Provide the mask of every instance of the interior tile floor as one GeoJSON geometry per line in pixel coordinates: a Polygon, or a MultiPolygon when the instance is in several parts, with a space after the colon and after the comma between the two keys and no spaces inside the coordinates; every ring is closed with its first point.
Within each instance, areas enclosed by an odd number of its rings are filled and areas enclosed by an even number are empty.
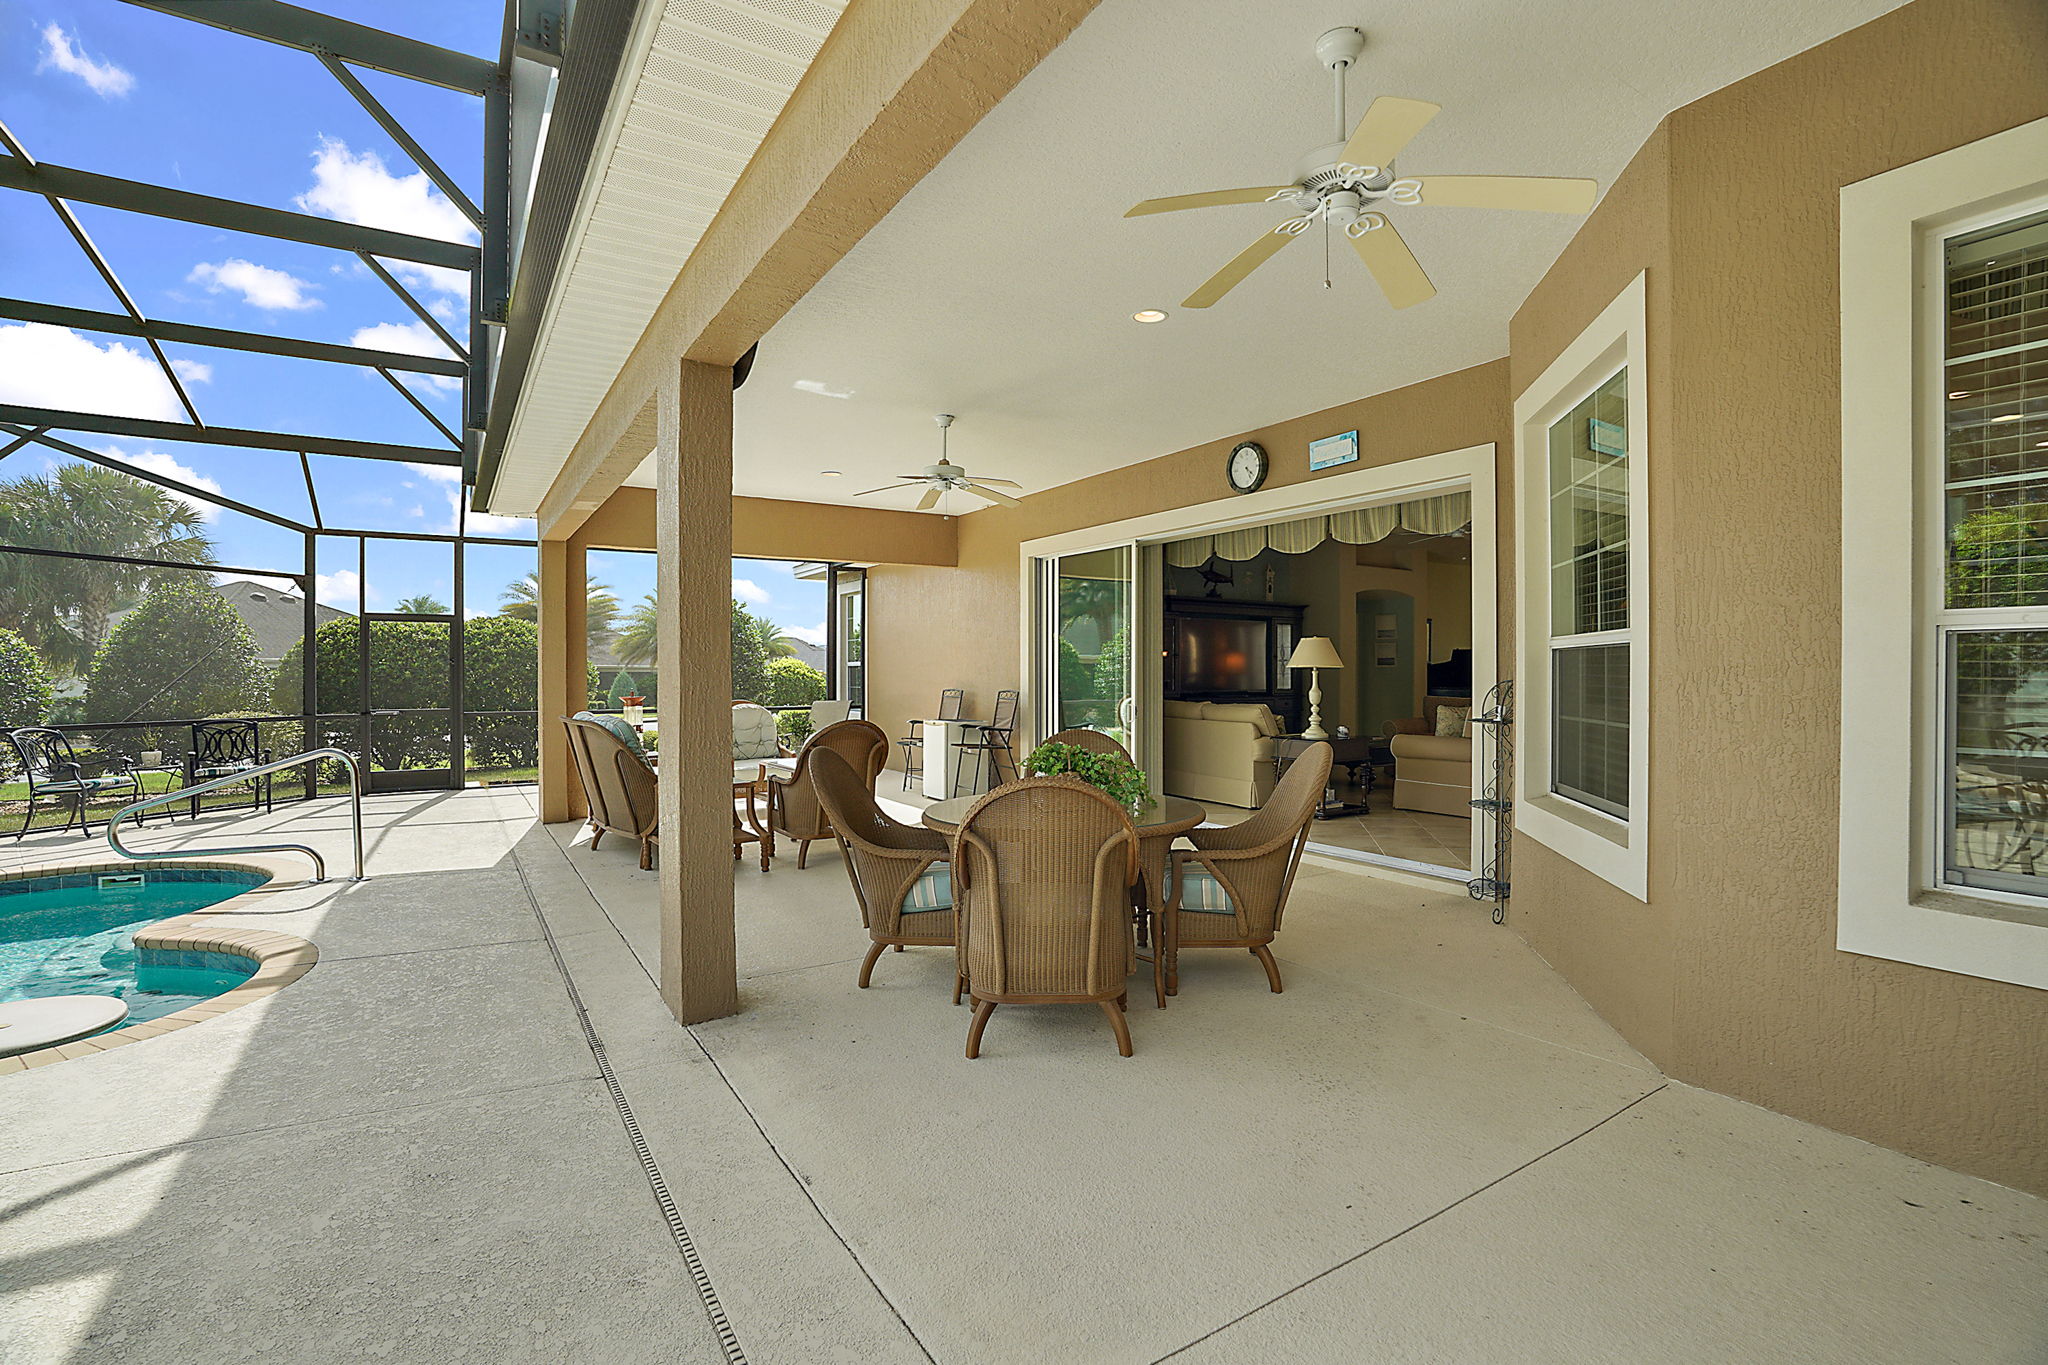
{"type": "MultiPolygon", "coordinates": [[[[837,850],[734,866],[742,1013],[686,1029],[657,993],[656,877],[615,841],[593,851],[577,826],[537,827],[526,791],[372,798],[371,881],[280,893],[246,914],[322,946],[313,973],[270,999],[177,1034],[0,1079],[0,1360],[718,1362],[727,1358],[676,1240],[681,1227],[737,1348],[748,1362],[1137,1362],[2032,1361],[2048,1352],[2039,1292],[2048,1264],[2048,1203],[1669,1080],[1626,1045],[1484,905],[1310,858],[1278,942],[1284,995],[1241,952],[1189,952],[1171,1009],[1133,1004],[1134,1058],[1119,1059],[1094,1009],[1003,1007],[970,1064],[945,949],[885,955],[867,992],[854,985],[865,942],[837,850]],[[629,1138],[611,1086],[630,1108],[677,1219],[669,1222],[629,1138]]],[[[153,826],[147,845],[212,844],[272,824],[340,853],[347,825],[337,802],[252,819],[153,826]]],[[[0,867],[104,856],[103,844],[43,835],[0,850],[0,867]]]]}
{"type": "MultiPolygon", "coordinates": [[[[1365,813],[1315,821],[1310,837],[1313,844],[1385,856],[1460,871],[1470,870],[1471,820],[1429,812],[1394,809],[1392,805],[1391,780],[1383,777],[1363,800],[1365,813]]],[[[1255,813],[1247,809],[1204,802],[1210,823],[1235,824],[1255,813]]],[[[1339,799],[1347,804],[1360,804],[1360,792],[1343,769],[1333,774],[1339,799]]]]}

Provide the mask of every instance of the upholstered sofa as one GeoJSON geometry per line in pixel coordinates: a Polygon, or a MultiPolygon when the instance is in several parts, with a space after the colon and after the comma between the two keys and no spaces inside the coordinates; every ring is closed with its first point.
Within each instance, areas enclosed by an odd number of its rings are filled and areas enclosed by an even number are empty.
{"type": "Polygon", "coordinates": [[[1395,763],[1392,803],[1395,808],[1433,812],[1463,818],[1471,818],[1473,742],[1467,724],[1465,733],[1456,736],[1438,735],[1438,710],[1446,707],[1470,709],[1470,698],[1426,697],[1423,717],[1388,722],[1385,728],[1395,763]]]}
{"type": "Polygon", "coordinates": [[[1246,808],[1262,806],[1275,784],[1273,738],[1283,730],[1278,717],[1264,705],[1166,701],[1161,717],[1164,764],[1160,787],[1166,794],[1246,808]]]}

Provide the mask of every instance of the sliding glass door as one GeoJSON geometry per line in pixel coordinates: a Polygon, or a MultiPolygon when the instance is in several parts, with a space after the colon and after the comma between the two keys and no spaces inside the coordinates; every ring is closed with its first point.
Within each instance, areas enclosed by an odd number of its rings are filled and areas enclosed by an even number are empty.
{"type": "Polygon", "coordinates": [[[1136,717],[1132,642],[1136,623],[1135,585],[1137,556],[1136,545],[1126,544],[1038,561],[1040,577],[1035,630],[1038,656],[1038,736],[1043,738],[1064,729],[1083,728],[1105,732],[1130,747],[1134,740],[1136,717]]]}

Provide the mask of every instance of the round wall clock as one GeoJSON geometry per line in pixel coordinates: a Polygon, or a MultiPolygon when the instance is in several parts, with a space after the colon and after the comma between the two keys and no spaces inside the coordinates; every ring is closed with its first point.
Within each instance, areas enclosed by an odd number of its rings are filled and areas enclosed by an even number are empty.
{"type": "Polygon", "coordinates": [[[1226,473],[1231,488],[1238,493],[1250,493],[1261,486],[1269,471],[1269,455],[1257,442],[1245,441],[1234,447],[1227,458],[1226,473]]]}

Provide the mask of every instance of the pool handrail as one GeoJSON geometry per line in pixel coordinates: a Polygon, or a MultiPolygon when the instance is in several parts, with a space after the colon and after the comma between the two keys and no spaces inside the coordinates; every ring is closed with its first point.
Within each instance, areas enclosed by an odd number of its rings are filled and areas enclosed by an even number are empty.
{"type": "Polygon", "coordinates": [[[172,792],[161,793],[117,810],[108,823],[104,834],[112,851],[125,859],[142,860],[280,852],[301,852],[313,862],[315,883],[326,881],[325,860],[319,851],[306,844],[284,843],[221,847],[165,849],[142,854],[126,847],[119,841],[118,828],[125,819],[164,805],[191,800],[210,792],[315,761],[339,761],[349,769],[354,865],[353,882],[365,881],[362,802],[363,777],[360,759],[342,749],[329,747],[312,750],[172,792]]]}

